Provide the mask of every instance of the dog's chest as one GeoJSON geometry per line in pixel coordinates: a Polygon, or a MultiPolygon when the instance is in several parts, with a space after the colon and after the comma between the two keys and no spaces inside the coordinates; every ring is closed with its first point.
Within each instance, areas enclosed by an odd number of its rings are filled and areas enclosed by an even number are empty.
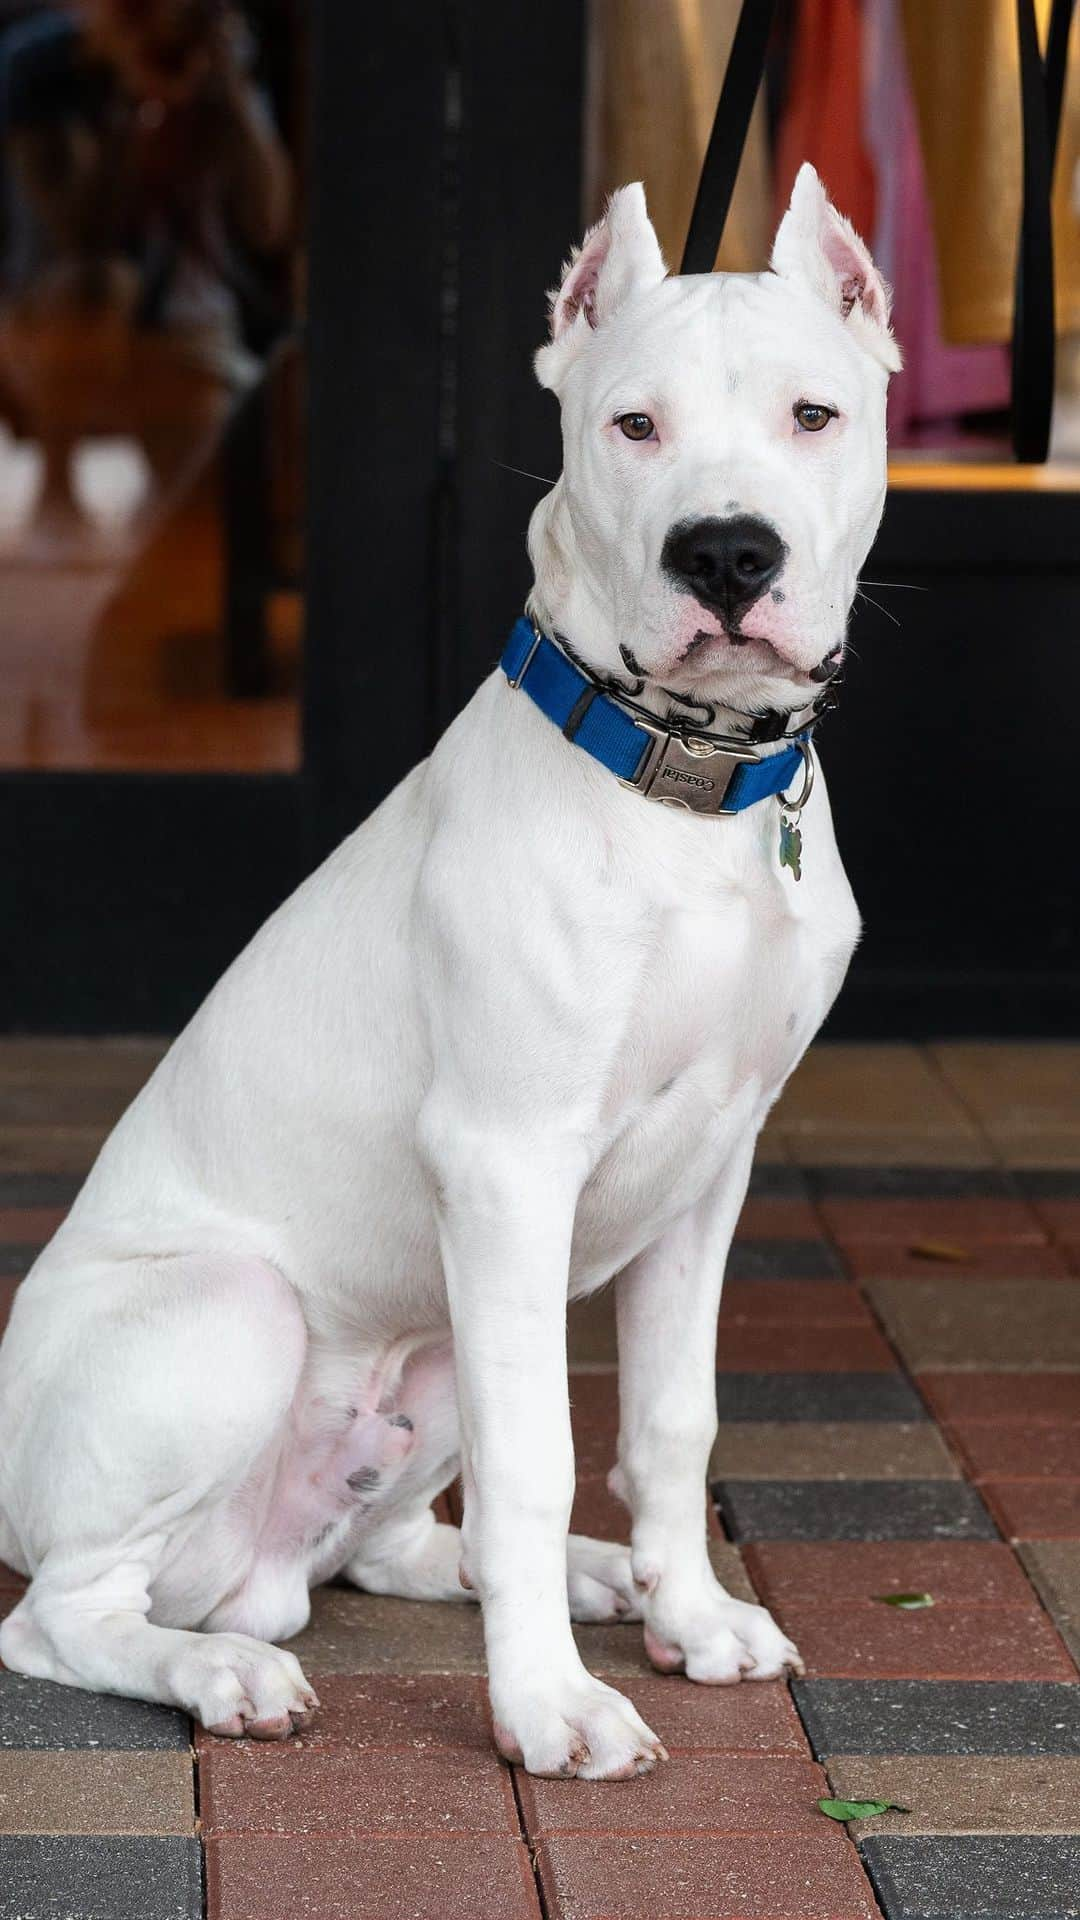
{"type": "Polygon", "coordinates": [[[857,914],[845,876],[830,844],[831,857],[810,885],[787,874],[756,871],[745,885],[724,875],[723,884],[703,885],[661,912],[642,987],[613,1078],[606,1139],[579,1209],[575,1248],[578,1285],[586,1289],[696,1202],[764,1117],[828,1010],[844,975],[857,935],[857,914]]]}

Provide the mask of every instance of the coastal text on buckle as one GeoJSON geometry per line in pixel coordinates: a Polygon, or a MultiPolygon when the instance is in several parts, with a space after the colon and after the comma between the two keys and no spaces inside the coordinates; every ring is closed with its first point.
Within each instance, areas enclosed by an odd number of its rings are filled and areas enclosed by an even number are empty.
{"type": "Polygon", "coordinates": [[[723,804],[739,765],[758,762],[760,755],[752,749],[742,750],[733,746],[720,746],[708,740],[691,735],[684,736],[639,722],[640,729],[653,739],[635,776],[621,782],[646,797],[710,816],[734,813],[723,804]]]}

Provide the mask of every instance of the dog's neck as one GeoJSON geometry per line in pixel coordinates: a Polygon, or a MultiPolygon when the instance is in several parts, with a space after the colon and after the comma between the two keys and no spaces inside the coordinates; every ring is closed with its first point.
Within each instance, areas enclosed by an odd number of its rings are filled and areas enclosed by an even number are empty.
{"type": "Polygon", "coordinates": [[[786,738],[798,733],[817,716],[826,702],[820,697],[798,709],[752,713],[660,684],[642,670],[635,656],[632,634],[599,644],[587,618],[568,616],[565,610],[569,572],[560,531],[561,482],[534,510],[529,530],[529,551],[536,577],[525,610],[539,629],[555,641],[574,663],[608,692],[677,731],[694,730],[750,740],[767,754],[774,745],[778,751],[786,738]]]}

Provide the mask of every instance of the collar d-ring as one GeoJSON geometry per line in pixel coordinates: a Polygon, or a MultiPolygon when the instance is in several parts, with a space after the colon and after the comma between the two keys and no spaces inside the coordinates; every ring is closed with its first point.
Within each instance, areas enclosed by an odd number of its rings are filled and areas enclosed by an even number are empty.
{"type": "Polygon", "coordinates": [[[810,741],[797,738],[791,742],[800,752],[803,762],[803,788],[798,798],[793,800],[783,793],[778,794],[777,798],[783,810],[789,814],[798,815],[806,805],[813,788],[815,776],[815,767],[810,741]]]}

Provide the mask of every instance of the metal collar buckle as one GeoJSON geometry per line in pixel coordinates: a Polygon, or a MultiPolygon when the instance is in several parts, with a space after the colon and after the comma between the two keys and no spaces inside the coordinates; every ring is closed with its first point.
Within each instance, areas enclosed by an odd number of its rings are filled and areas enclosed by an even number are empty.
{"type": "Polygon", "coordinates": [[[744,751],[734,746],[721,746],[700,737],[677,734],[639,721],[640,730],[652,736],[651,744],[635,777],[620,782],[650,799],[697,813],[714,816],[731,815],[736,811],[723,805],[740,764],[756,763],[762,756],[751,748],[744,751]]]}

